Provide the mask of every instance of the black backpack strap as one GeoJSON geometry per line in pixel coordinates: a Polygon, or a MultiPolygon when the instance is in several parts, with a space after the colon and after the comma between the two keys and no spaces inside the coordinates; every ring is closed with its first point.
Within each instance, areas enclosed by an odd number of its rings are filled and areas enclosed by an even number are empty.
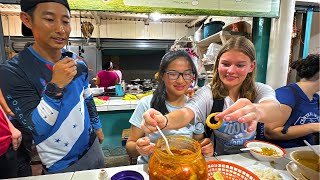
{"type": "Polygon", "coordinates": [[[292,114],[293,116],[293,111],[297,108],[300,103],[300,97],[297,91],[297,89],[292,86],[288,86],[290,85],[286,86],[287,87],[292,90],[293,93],[295,97],[295,104],[292,109],[292,111],[288,119],[284,125],[283,129],[281,130],[282,134],[286,134],[288,130],[288,128],[297,120],[295,119],[291,119],[292,114]]]}
{"type": "MultiPolygon", "coordinates": [[[[214,103],[212,108],[210,114],[213,113],[218,112],[222,112],[224,104],[224,99],[214,99],[214,103]]],[[[205,137],[210,138],[212,134],[213,130],[210,128],[205,124],[205,137]]],[[[210,122],[213,123],[214,123],[214,118],[210,119],[210,122]]]]}

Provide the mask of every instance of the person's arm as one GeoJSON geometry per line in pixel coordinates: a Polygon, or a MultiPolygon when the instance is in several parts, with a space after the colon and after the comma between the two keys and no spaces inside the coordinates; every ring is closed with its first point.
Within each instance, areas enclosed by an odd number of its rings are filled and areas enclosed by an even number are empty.
{"type": "Polygon", "coordinates": [[[136,127],[137,126],[132,125],[130,129],[129,136],[126,145],[126,149],[129,156],[135,158],[139,156],[139,155],[146,156],[152,153],[153,153],[155,145],[151,143],[149,137],[144,137],[144,133],[141,129],[136,127]]]}
{"type": "Polygon", "coordinates": [[[118,74],[114,71],[115,74],[117,78],[116,79],[114,84],[119,84],[120,83],[118,74]]]}
{"type": "Polygon", "coordinates": [[[93,96],[89,87],[89,77],[88,75],[85,81],[86,84],[85,89],[83,95],[88,111],[90,119],[90,122],[99,140],[100,144],[103,142],[104,138],[104,134],[102,128],[102,127],[99,116],[97,111],[96,106],[94,102],[93,96]]]}
{"type": "Polygon", "coordinates": [[[292,112],[292,108],[290,106],[283,104],[280,105],[281,112],[281,116],[279,116],[275,122],[271,123],[265,123],[265,135],[267,139],[274,140],[289,140],[294,139],[308,135],[316,132],[320,132],[320,124],[318,123],[311,123],[302,125],[290,126],[286,134],[284,134],[281,132],[283,128],[284,125],[290,116],[292,112]]]}
{"type": "Polygon", "coordinates": [[[275,92],[270,86],[260,83],[256,83],[257,96],[253,103],[245,98],[238,99],[235,103],[225,110],[214,117],[216,120],[223,119],[224,121],[228,121],[237,120],[241,123],[247,123],[248,125],[247,131],[250,132],[255,131],[257,122],[269,123],[270,122],[276,121],[279,116],[281,116],[280,105],[276,98],[275,92]]]}
{"type": "Polygon", "coordinates": [[[20,131],[14,127],[12,123],[11,123],[9,119],[7,119],[7,120],[11,134],[12,134],[11,136],[13,148],[16,151],[18,149],[21,144],[22,139],[22,135],[20,131]]]}
{"type": "Polygon", "coordinates": [[[145,133],[151,133],[157,131],[156,125],[157,125],[162,129],[171,130],[175,129],[179,129],[186,126],[194,117],[194,114],[192,110],[188,108],[182,108],[178,110],[173,111],[166,115],[166,117],[163,115],[158,111],[152,108],[149,108],[143,115],[143,121],[141,125],[141,127],[145,133]]]}
{"type": "MultiPolygon", "coordinates": [[[[0,78],[0,86],[2,89],[4,96],[7,100],[9,106],[16,116],[17,120],[25,127],[34,133],[38,135],[42,135],[46,134],[50,132],[58,116],[61,105],[61,100],[62,96],[55,98],[48,95],[49,94],[47,89],[43,89],[44,95],[40,96],[30,80],[26,78],[24,72],[9,68],[6,66],[0,66],[0,77],[9,77],[7,78],[0,78]]],[[[51,82],[54,82],[58,87],[63,87],[70,83],[76,73],[76,64],[73,59],[69,58],[65,58],[55,64],[53,68],[53,74],[51,82]]]]}
{"type": "Polygon", "coordinates": [[[188,124],[193,120],[195,120],[195,124],[199,122],[203,123],[205,120],[207,115],[210,113],[213,103],[212,95],[210,87],[204,86],[196,92],[194,96],[187,102],[186,107],[171,112],[164,117],[161,113],[152,108],[148,110],[143,114],[144,120],[141,125],[144,132],[149,133],[157,131],[155,126],[157,125],[161,128],[168,130],[177,129],[184,127],[188,124]]]}
{"type": "Polygon", "coordinates": [[[131,124],[131,126],[128,140],[127,141],[126,147],[128,154],[132,157],[136,157],[140,155],[144,156],[148,155],[153,152],[155,144],[151,143],[151,142],[149,137],[145,135],[144,131],[140,128],[140,125],[143,120],[142,116],[145,111],[149,108],[150,108],[150,103],[152,99],[153,95],[150,95],[143,97],[138,103],[136,108],[133,113],[129,121],[131,124]]]}
{"type": "Polygon", "coordinates": [[[6,102],[2,93],[1,88],[0,91],[0,105],[3,109],[6,114],[13,117],[14,115],[14,114],[8,106],[6,102]]]}
{"type": "Polygon", "coordinates": [[[14,150],[16,151],[19,147],[21,143],[22,139],[22,135],[20,131],[14,127],[12,123],[10,121],[5,114],[4,110],[2,108],[0,104],[0,113],[2,113],[3,117],[4,117],[8,124],[9,129],[11,133],[11,142],[14,150]]]}
{"type": "Polygon", "coordinates": [[[97,76],[96,75],[96,79],[95,83],[97,87],[100,87],[100,78],[97,76]]]}

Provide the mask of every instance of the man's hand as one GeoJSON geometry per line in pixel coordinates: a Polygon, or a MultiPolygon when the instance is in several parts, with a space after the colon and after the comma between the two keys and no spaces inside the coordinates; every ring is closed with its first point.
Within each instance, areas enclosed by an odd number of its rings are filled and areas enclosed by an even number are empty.
{"type": "Polygon", "coordinates": [[[67,57],[57,62],[53,67],[53,73],[51,82],[56,84],[59,88],[62,88],[68,85],[72,80],[77,73],[77,63],[71,58],[67,57]]]}
{"type": "Polygon", "coordinates": [[[99,140],[99,142],[101,145],[104,139],[104,134],[102,130],[102,128],[100,128],[96,130],[96,134],[99,140]]]}
{"type": "Polygon", "coordinates": [[[22,140],[22,136],[21,132],[17,129],[13,127],[10,127],[10,130],[12,134],[11,139],[12,137],[12,141],[13,149],[16,151],[19,147],[20,145],[22,140]]]}
{"type": "Polygon", "coordinates": [[[201,140],[200,139],[201,151],[204,156],[213,156],[214,150],[212,141],[208,138],[206,138],[201,140]]]}
{"type": "Polygon", "coordinates": [[[155,144],[150,142],[150,141],[149,137],[142,137],[144,138],[139,138],[136,142],[136,148],[140,155],[145,156],[146,156],[154,152],[155,144]]]}
{"type": "Polygon", "coordinates": [[[149,134],[157,131],[156,125],[157,127],[157,124],[160,128],[161,129],[166,125],[167,121],[165,117],[158,111],[154,109],[150,108],[152,109],[148,109],[143,115],[143,120],[141,124],[141,129],[147,134],[149,134]]]}

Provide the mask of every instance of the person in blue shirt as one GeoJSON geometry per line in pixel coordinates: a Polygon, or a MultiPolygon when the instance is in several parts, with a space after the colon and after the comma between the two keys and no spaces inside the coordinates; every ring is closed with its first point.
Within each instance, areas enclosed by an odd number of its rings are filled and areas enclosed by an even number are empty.
{"type": "Polygon", "coordinates": [[[80,58],[71,52],[67,52],[63,47],[66,45],[71,31],[70,20],[70,9],[67,0],[20,0],[21,10],[20,17],[23,23],[23,27],[22,31],[24,35],[34,35],[35,43],[22,51],[4,64],[0,66],[0,86],[8,105],[21,125],[22,125],[32,132],[34,142],[43,165],[45,173],[58,173],[100,168],[104,168],[104,156],[100,144],[104,138],[100,122],[89,86],[88,68],[85,62],[80,58]]]}
{"type": "Polygon", "coordinates": [[[310,54],[304,59],[295,61],[291,64],[291,68],[297,70],[297,75],[301,78],[299,82],[287,86],[281,87],[276,90],[276,97],[281,104],[280,106],[282,114],[277,120],[272,123],[265,123],[265,135],[268,140],[284,148],[296,147],[301,146],[305,146],[303,140],[307,140],[311,144],[320,143],[315,141],[314,134],[319,134],[320,130],[319,111],[319,94],[317,93],[320,89],[319,72],[319,54],[310,54]]]}

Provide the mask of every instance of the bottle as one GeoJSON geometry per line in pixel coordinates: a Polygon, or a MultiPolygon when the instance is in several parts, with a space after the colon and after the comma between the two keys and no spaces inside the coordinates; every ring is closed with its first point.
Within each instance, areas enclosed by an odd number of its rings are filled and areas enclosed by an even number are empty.
{"type": "Polygon", "coordinates": [[[163,138],[159,139],[156,144],[154,153],[151,155],[148,166],[150,179],[154,180],[169,179],[182,180],[189,179],[206,180],[208,175],[207,164],[204,157],[201,152],[201,146],[199,142],[191,138],[183,136],[169,136],[167,137],[170,148],[174,155],[173,156],[167,153],[165,149],[165,142],[163,138]]]}
{"type": "Polygon", "coordinates": [[[102,169],[101,170],[99,173],[98,178],[100,180],[110,180],[110,178],[109,178],[106,170],[102,169]]]}
{"type": "Polygon", "coordinates": [[[123,89],[124,95],[126,91],[126,87],[125,80],[122,80],[121,83],[121,85],[123,89]]]}

